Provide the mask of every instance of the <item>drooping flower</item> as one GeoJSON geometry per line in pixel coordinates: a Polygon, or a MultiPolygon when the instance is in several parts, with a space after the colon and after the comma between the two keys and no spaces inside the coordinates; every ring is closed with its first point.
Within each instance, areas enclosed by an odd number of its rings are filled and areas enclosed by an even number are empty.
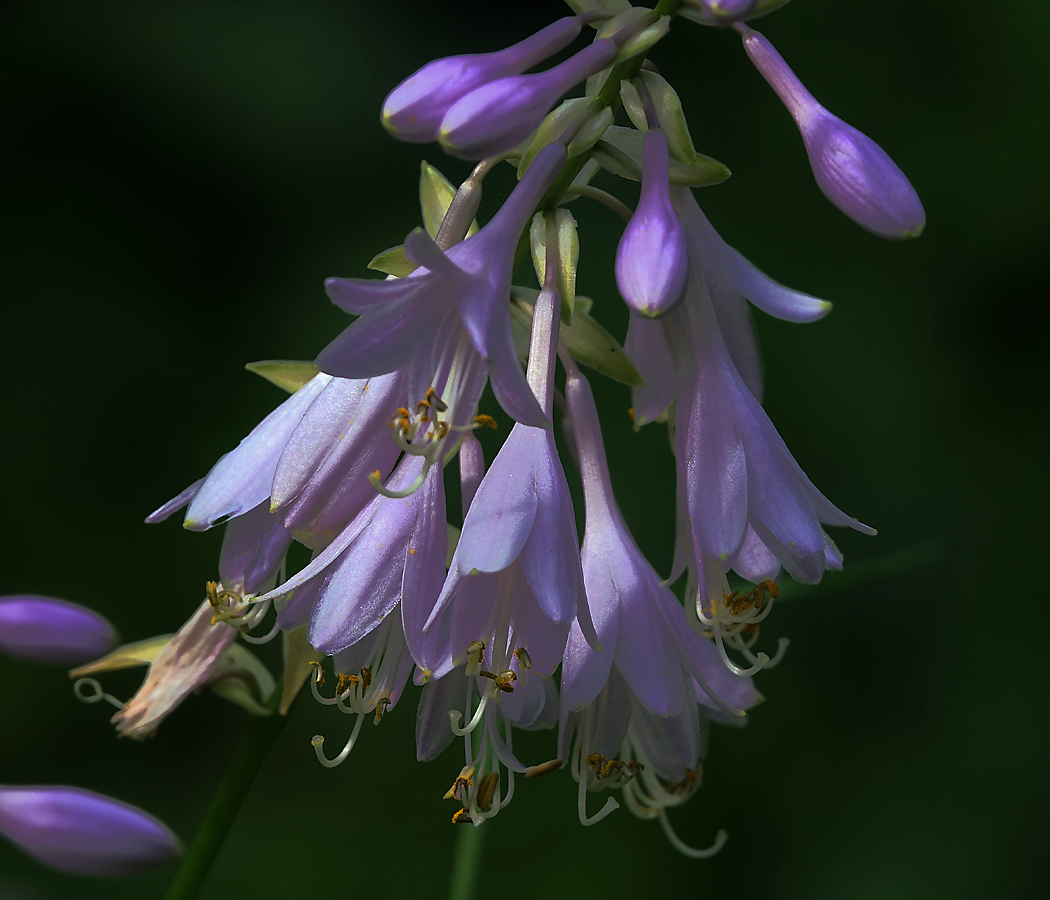
{"type": "Polygon", "coordinates": [[[519,422],[541,426],[548,422],[528,386],[514,350],[508,303],[514,252],[519,238],[534,209],[566,159],[565,147],[554,143],[543,149],[497,214],[475,234],[443,253],[422,231],[413,232],[406,241],[406,253],[421,266],[405,278],[390,280],[329,279],[325,286],[334,303],[360,317],[317,357],[318,367],[341,377],[360,378],[391,372],[408,366],[446,321],[447,314],[453,310],[475,350],[485,362],[493,389],[502,407],[519,422]]]}
{"type": "Polygon", "coordinates": [[[816,101],[768,40],[762,35],[743,25],[737,24],[748,56],[785,105],[800,130],[817,184],[828,199],[845,214],[866,229],[884,238],[899,239],[917,237],[925,226],[925,214],[918,196],[905,175],[880,146],[858,130],[832,114],[816,101]]]}
{"type": "Polygon", "coordinates": [[[681,549],[688,548],[697,601],[694,628],[712,628],[721,651],[725,635],[755,665],[744,671],[725,658],[732,671],[751,673],[770,660],[763,654],[751,655],[752,629],[766,614],[777,587],[771,582],[743,595],[733,595],[724,575],[732,567],[748,578],[760,574],[762,583],[774,578],[781,564],[796,580],[814,584],[837,559],[821,523],[846,526],[872,535],[874,530],[843,513],[820,493],[798,465],[735,366],[698,261],[694,260],[685,299],[662,323],[675,366],[677,403],[675,442],[679,476],[681,549]]]}
{"type": "Polygon", "coordinates": [[[688,271],[688,256],[684,231],[671,204],[668,179],[669,162],[667,140],[662,131],[653,127],[644,138],[642,186],[638,204],[621,238],[617,251],[615,269],[617,284],[621,295],[632,311],[653,318],[663,315],[675,306],[683,297],[688,271]]]}
{"type": "Polygon", "coordinates": [[[564,48],[581,32],[580,17],[565,17],[554,22],[522,41],[498,52],[447,57],[432,61],[400,83],[387,97],[383,104],[382,119],[384,127],[398,139],[413,142],[426,142],[436,139],[439,126],[446,113],[461,97],[491,81],[523,72],[564,48]]]}
{"type": "Polygon", "coordinates": [[[111,623],[101,615],[85,607],[64,600],[36,595],[14,595],[0,598],[0,651],[17,658],[46,663],[69,665],[80,663],[104,654],[116,643],[117,634],[111,623]]]}
{"type": "Polygon", "coordinates": [[[0,833],[33,858],[54,869],[84,875],[123,877],[150,871],[175,859],[182,853],[181,843],[171,830],[159,820],[139,808],[85,789],[65,786],[0,786],[0,833]]]}

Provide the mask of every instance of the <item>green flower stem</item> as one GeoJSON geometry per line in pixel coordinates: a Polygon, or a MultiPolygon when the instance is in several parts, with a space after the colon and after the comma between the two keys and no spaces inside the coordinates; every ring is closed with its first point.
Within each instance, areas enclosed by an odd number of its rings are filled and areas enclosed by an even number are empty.
{"type": "Polygon", "coordinates": [[[200,826],[166,896],[166,900],[192,900],[196,898],[260,771],[288,718],[275,712],[283,690],[279,680],[268,705],[274,712],[269,716],[248,716],[238,745],[200,826]]]}
{"type": "Polygon", "coordinates": [[[449,900],[473,900],[479,876],[484,834],[491,826],[457,825],[452,867],[449,884],[448,896],[449,900]]]}
{"type": "MultiPolygon", "coordinates": [[[[638,74],[647,54],[641,53],[613,67],[596,98],[615,112],[621,104],[620,85],[623,80],[629,80],[638,74]]],[[[538,209],[553,208],[562,197],[567,188],[583,168],[590,157],[586,153],[568,161],[539,204],[538,209]]],[[[674,16],[680,0],[659,0],[654,10],[658,17],[674,16]]]]}

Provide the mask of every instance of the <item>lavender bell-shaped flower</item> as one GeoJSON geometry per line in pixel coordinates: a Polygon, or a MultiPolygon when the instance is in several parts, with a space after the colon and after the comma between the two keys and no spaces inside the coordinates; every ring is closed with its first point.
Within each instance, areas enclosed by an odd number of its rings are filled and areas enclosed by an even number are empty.
{"type": "Polygon", "coordinates": [[[679,302],[684,294],[688,270],[688,255],[684,230],[671,204],[668,179],[669,163],[667,139],[661,130],[653,128],[644,136],[642,186],[638,204],[621,238],[616,254],[615,273],[620,294],[633,311],[652,318],[664,315],[679,302]]]}
{"type": "Polygon", "coordinates": [[[698,704],[731,722],[760,698],[749,679],[727,671],[712,643],[689,629],[683,609],[638,550],[614,501],[596,410],[589,386],[575,365],[566,359],[566,397],[575,430],[586,504],[587,523],[582,554],[585,584],[597,634],[606,650],[597,654],[574,623],[567,642],[562,671],[559,757],[571,760],[573,776],[579,784],[578,811],[582,825],[595,824],[619,806],[611,797],[596,815],[586,814],[586,792],[622,787],[633,812],[647,818],[658,816],[673,843],[689,855],[701,857],[715,853],[725,839],[721,834],[711,849],[698,851],[685,847],[672,831],[663,807],[683,802],[695,790],[701,715],[698,704]],[[575,733],[574,751],[570,754],[569,743],[575,733]]]}
{"type": "Polygon", "coordinates": [[[63,665],[74,665],[97,657],[109,651],[117,641],[117,632],[108,620],[94,611],[68,601],[36,595],[0,596],[0,650],[13,657],[39,662],[63,665]]]}
{"type": "MultiPolygon", "coordinates": [[[[645,559],[630,534],[614,500],[596,408],[588,383],[570,359],[566,359],[566,398],[574,425],[585,498],[587,524],[581,556],[586,590],[598,638],[605,650],[598,654],[587,643],[577,623],[571,628],[562,671],[562,719],[592,703],[604,685],[613,666],[622,674],[635,698],[654,715],[662,717],[680,715],[684,699],[683,686],[695,679],[708,695],[709,703],[728,714],[738,716],[757,699],[750,682],[724,669],[712,644],[689,630],[680,604],[645,559]]],[[[697,702],[689,688],[688,703],[697,702]]]]}
{"type": "MultiPolygon", "coordinates": [[[[459,575],[500,572],[518,560],[541,609],[553,622],[567,623],[580,614],[586,616],[577,537],[570,495],[551,429],[517,423],[481,483],[465,518],[454,564],[459,575]]],[[[547,416],[552,406],[555,347],[557,342],[560,301],[556,290],[546,286],[537,299],[529,358],[528,379],[547,416]]],[[[447,598],[449,590],[447,583],[442,598],[447,598]]]]}
{"type": "Polygon", "coordinates": [[[423,231],[412,232],[406,241],[406,253],[422,267],[401,280],[330,279],[325,283],[330,297],[342,309],[359,316],[317,359],[318,367],[341,377],[362,378],[391,372],[409,365],[437,334],[442,332],[450,314],[459,319],[473,349],[485,362],[494,392],[502,407],[519,422],[543,427],[548,421],[532,393],[519,364],[510,326],[509,293],[515,247],[536,206],[566,160],[566,149],[558,143],[543,149],[497,214],[475,234],[443,253],[423,231]]]}
{"type": "Polygon", "coordinates": [[[182,852],[181,842],[167,826],[141,809],[100,794],[80,788],[61,786],[0,786],[0,833],[33,858],[54,869],[77,874],[110,877],[124,877],[149,871],[176,859],[182,852]]]}
{"type": "Polygon", "coordinates": [[[581,30],[581,20],[577,17],[566,17],[556,21],[528,38],[501,51],[448,57],[432,61],[400,83],[386,98],[382,112],[382,124],[394,137],[411,142],[426,142],[436,139],[439,125],[449,108],[464,95],[493,80],[521,73],[561,50],[574,40],[581,30]]]}
{"type": "Polygon", "coordinates": [[[866,229],[884,238],[899,239],[917,237],[925,226],[925,214],[919,198],[905,175],[880,146],[858,130],[839,119],[817,102],[766,38],[746,26],[738,24],[736,28],[741,33],[745,50],[752,62],[784,103],[800,130],[815,178],[824,195],[845,214],[866,229]]]}
{"type": "Polygon", "coordinates": [[[609,64],[618,52],[617,43],[602,38],[557,66],[542,73],[513,76],[492,81],[466,94],[451,107],[441,121],[438,137],[444,149],[452,155],[465,159],[480,159],[510,150],[532,133],[561,96],[573,87],[609,64]]]}

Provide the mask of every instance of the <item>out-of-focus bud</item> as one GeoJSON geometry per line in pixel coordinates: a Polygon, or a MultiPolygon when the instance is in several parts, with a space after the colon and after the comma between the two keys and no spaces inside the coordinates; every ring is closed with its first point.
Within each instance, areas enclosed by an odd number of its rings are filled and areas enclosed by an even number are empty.
{"type": "Polygon", "coordinates": [[[722,27],[741,21],[758,18],[786,4],[790,0],[682,0],[677,13],[684,18],[704,24],[722,27]]]}
{"type": "Polygon", "coordinates": [[[683,298],[688,272],[688,254],[685,233],[670,202],[668,175],[669,166],[667,140],[659,129],[653,129],[644,137],[642,186],[638,205],[619,243],[615,264],[616,281],[622,297],[633,310],[648,317],[663,316],[683,298]]]}
{"type": "Polygon", "coordinates": [[[507,151],[522,141],[539,126],[545,115],[563,94],[591,74],[607,65],[617,53],[617,45],[600,39],[559,65],[541,73],[500,78],[471,91],[456,102],[442,119],[438,136],[443,147],[452,155],[466,159],[480,159],[507,151]]]}
{"type": "Polygon", "coordinates": [[[463,96],[490,81],[523,72],[567,46],[580,33],[581,23],[578,17],[564,17],[526,39],[501,51],[443,58],[429,63],[398,85],[386,98],[382,112],[382,124],[394,137],[410,142],[427,142],[435,139],[439,125],[449,109],[463,96]]]}
{"type": "Polygon", "coordinates": [[[167,826],[141,809],[84,789],[61,786],[0,786],[0,833],[34,859],[52,868],[77,874],[113,877],[124,877],[149,871],[171,861],[182,854],[181,842],[167,826]]]}
{"type": "Polygon", "coordinates": [[[784,103],[800,130],[817,184],[828,199],[844,213],[867,230],[885,238],[900,239],[919,236],[925,224],[925,214],[920,200],[904,173],[876,143],[858,130],[832,114],[816,101],[766,38],[745,26],[737,26],[742,34],[745,50],[756,67],[784,103]]]}
{"type": "Polygon", "coordinates": [[[43,596],[22,595],[0,597],[0,650],[12,656],[33,661],[63,665],[79,664],[108,652],[116,643],[117,635],[113,626],[98,613],[71,602],[43,596]]]}

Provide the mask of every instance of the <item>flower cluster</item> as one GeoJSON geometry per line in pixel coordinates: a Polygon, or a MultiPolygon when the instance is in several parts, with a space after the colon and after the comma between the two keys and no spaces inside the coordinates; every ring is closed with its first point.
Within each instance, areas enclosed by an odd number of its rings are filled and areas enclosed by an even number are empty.
{"type": "Polygon", "coordinates": [[[809,585],[844,562],[825,526],[875,533],[828,501],[801,469],[762,407],[762,375],[748,304],[789,322],[811,322],[828,313],[831,304],[774,282],[718,237],[691,190],[727,178],[727,168],[695,151],[678,94],[645,58],[668,33],[673,14],[738,33],[748,56],[799,125],[818,186],[843,213],[878,236],[903,239],[922,231],[923,210],[907,179],[875,143],[819,106],[766,39],[745,24],[785,0],[662,1],[653,9],[597,0],[569,0],[575,13],[502,51],[436,60],[404,80],[385,100],[381,121],[398,139],[439,145],[478,166],[457,189],[425,164],[420,190],[425,224],[371,263],[387,278],[329,278],[327,296],[355,319],[310,363],[261,363],[254,368],[292,394],[198,481],[146,519],[158,522],[185,508],[184,527],[199,532],[226,523],[218,580],[178,635],[123,648],[73,673],[83,677],[123,665],[150,663],[147,681],[128,705],[106,695],[92,679],[77,682],[83,699],[110,699],[121,734],[146,735],[191,691],[210,684],[257,712],[276,690],[237,641],[286,636],[285,709],[306,678],[316,700],[353,718],[349,739],[333,758],[315,735],[316,757],[328,767],[347,759],[367,718],[377,723],[399,705],[410,680],[422,687],[416,730],[418,759],[434,759],[457,737],[463,741],[463,765],[450,772],[453,822],[478,826],[511,803],[517,781],[565,768],[576,782],[579,821],[592,825],[619,807],[613,796],[589,813],[588,793],[618,790],[631,812],[660,821],[675,847],[698,858],[718,851],[724,833],[705,851],[688,848],[675,836],[666,812],[696,792],[710,723],[739,724],[760,697],[751,678],[782,658],[758,649],[759,625],[771,612],[782,571],[809,585]],[[667,422],[677,466],[677,545],[671,578],[663,580],[639,550],[617,505],[595,403],[581,364],[632,386],[635,423],[667,422]],[[604,203],[627,219],[615,261],[616,284],[633,315],[623,347],[591,317],[590,301],[576,295],[579,239],[567,202],[581,196],[604,203]],[[475,220],[486,176],[504,160],[517,167],[518,183],[497,213],[479,229],[475,220]],[[497,425],[480,407],[486,385],[514,424],[487,466],[474,430],[497,425]],[[516,729],[557,729],[551,760],[522,762],[513,748],[516,729]],[[601,171],[642,183],[635,210],[590,182],[601,171]],[[457,462],[464,519],[447,521],[444,468],[457,462]],[[511,283],[520,249],[531,249],[537,287],[511,283]],[[566,470],[582,482],[585,527],[581,545],[566,470]],[[310,549],[313,558],[296,573],[286,571],[286,553],[293,541],[310,549]],[[583,46],[558,65],[524,74],[576,42],[583,46]],[[555,418],[562,421],[569,466],[555,442],[555,418]],[[251,635],[273,608],[274,622],[263,638],[251,635]],[[684,605],[669,587],[685,575],[684,605]],[[227,684],[232,667],[242,673],[239,690],[227,684]],[[631,125],[614,124],[621,103],[631,125]],[[584,96],[558,101],[581,83],[584,96]]]}

